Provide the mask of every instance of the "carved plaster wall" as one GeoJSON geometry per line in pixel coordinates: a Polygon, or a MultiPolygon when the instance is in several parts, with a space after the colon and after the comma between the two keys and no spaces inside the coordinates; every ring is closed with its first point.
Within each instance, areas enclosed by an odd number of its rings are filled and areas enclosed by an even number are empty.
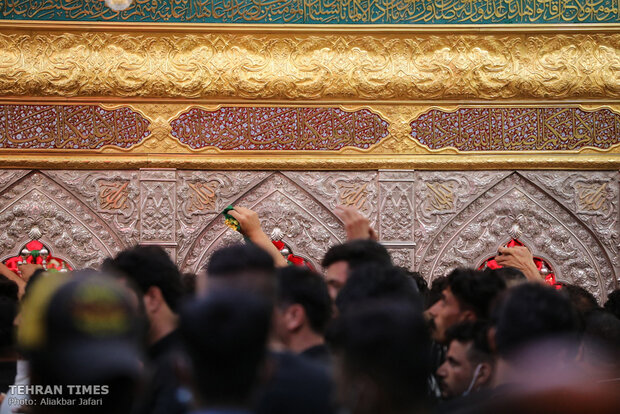
{"type": "Polygon", "coordinates": [[[295,254],[304,256],[319,268],[322,256],[329,247],[345,239],[342,223],[332,212],[337,204],[354,205],[367,215],[396,263],[419,271],[430,281],[457,266],[477,266],[517,232],[523,242],[552,265],[558,279],[584,286],[601,300],[620,285],[619,173],[615,171],[419,171],[393,170],[357,171],[200,171],[164,169],[112,171],[48,171],[0,170],[0,255],[2,259],[14,255],[28,239],[29,229],[37,226],[42,232],[41,240],[51,247],[52,253],[66,258],[73,267],[95,267],[106,257],[137,243],[162,245],[184,271],[196,271],[206,264],[212,252],[221,246],[242,240],[239,234],[227,229],[219,213],[229,204],[245,205],[259,212],[267,234],[277,227],[284,233],[284,240],[295,254]]]}

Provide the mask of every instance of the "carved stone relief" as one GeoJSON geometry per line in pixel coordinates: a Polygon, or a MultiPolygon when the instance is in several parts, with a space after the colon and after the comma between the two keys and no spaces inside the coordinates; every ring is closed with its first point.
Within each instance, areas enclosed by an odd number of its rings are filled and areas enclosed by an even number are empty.
{"type": "Polygon", "coordinates": [[[0,256],[12,256],[27,239],[30,228],[36,226],[42,231],[42,239],[56,254],[67,258],[73,267],[97,266],[106,257],[134,244],[158,244],[165,248],[184,271],[195,271],[202,267],[217,247],[243,240],[241,235],[225,226],[221,211],[229,204],[246,206],[259,212],[264,230],[269,234],[277,227],[294,254],[305,257],[320,270],[320,260],[329,247],[346,239],[342,223],[332,212],[337,204],[354,205],[369,217],[396,264],[418,271],[430,281],[457,266],[477,266],[491,255],[518,230],[522,241],[553,266],[558,279],[586,287],[600,300],[619,285],[620,263],[620,185],[617,171],[354,171],[179,171],[171,169],[144,169],[139,171],[48,171],[0,170],[0,256]]]}
{"type": "Polygon", "coordinates": [[[140,207],[138,202],[140,193],[137,171],[63,171],[50,170],[42,172],[49,176],[90,207],[107,223],[114,228],[126,246],[136,245],[139,241],[140,207]]]}
{"type": "Polygon", "coordinates": [[[580,285],[591,291],[600,301],[618,285],[611,259],[591,230],[564,206],[518,173],[513,173],[479,196],[448,222],[433,238],[419,264],[419,269],[423,275],[430,279],[446,274],[455,267],[478,265],[501,245],[511,238],[509,231],[514,226],[519,226],[522,235],[521,240],[533,250],[536,255],[544,258],[555,268],[558,280],[580,285]]]}
{"type": "Polygon", "coordinates": [[[572,211],[593,231],[609,253],[618,275],[620,268],[620,260],[619,256],[620,240],[619,178],[619,173],[614,171],[606,172],[542,171],[525,171],[523,175],[551,194],[572,211]]]}
{"type": "Polygon", "coordinates": [[[236,200],[243,194],[272,174],[272,172],[256,171],[177,171],[177,218],[178,222],[177,237],[179,257],[185,257],[188,249],[202,231],[230,204],[236,204],[236,200]]]}
{"type": "Polygon", "coordinates": [[[381,213],[380,216],[381,224],[379,230],[380,239],[387,242],[405,242],[413,240],[413,222],[414,218],[413,207],[413,182],[382,182],[381,186],[382,200],[380,209],[381,213]]]}
{"type": "Polygon", "coordinates": [[[51,254],[67,258],[73,268],[98,267],[104,258],[122,249],[124,245],[111,227],[93,210],[57,183],[40,172],[33,172],[12,185],[0,195],[0,250],[4,258],[14,255],[19,248],[30,239],[28,234],[35,226],[41,233],[41,241],[52,248],[51,254]]]}
{"type": "Polygon", "coordinates": [[[321,203],[331,210],[340,205],[354,206],[364,214],[370,221],[371,225],[375,226],[377,218],[377,208],[378,192],[376,180],[377,176],[376,172],[357,171],[355,172],[304,172],[291,171],[282,173],[296,182],[307,191],[321,203]]]}
{"type": "Polygon", "coordinates": [[[10,185],[27,174],[30,170],[0,170],[0,191],[3,191],[10,185]]]}
{"type": "Polygon", "coordinates": [[[419,263],[427,248],[430,241],[455,214],[467,206],[471,201],[510,173],[505,171],[482,171],[468,172],[446,171],[417,171],[416,176],[415,190],[416,204],[415,239],[416,243],[416,264],[419,263]]]}
{"type": "Polygon", "coordinates": [[[394,264],[395,265],[403,267],[407,269],[413,270],[413,261],[412,257],[413,253],[413,249],[404,247],[399,249],[395,248],[388,248],[388,253],[389,251],[391,257],[394,264]]]}
{"type": "MultiPolygon", "coordinates": [[[[261,218],[263,228],[269,235],[277,226],[284,234],[283,240],[290,246],[293,253],[302,255],[318,268],[322,257],[329,247],[344,240],[344,232],[341,224],[337,217],[327,208],[313,197],[303,188],[281,173],[275,173],[238,199],[236,203],[256,210],[261,218]]],[[[189,251],[183,263],[186,269],[196,271],[205,265],[212,251],[218,247],[239,240],[239,236],[225,226],[224,221],[216,219],[212,221],[200,235],[189,251]]]]}
{"type": "Polygon", "coordinates": [[[175,243],[176,239],[175,229],[176,191],[176,171],[141,171],[140,176],[140,205],[141,219],[140,242],[144,244],[157,243],[175,243]]]}

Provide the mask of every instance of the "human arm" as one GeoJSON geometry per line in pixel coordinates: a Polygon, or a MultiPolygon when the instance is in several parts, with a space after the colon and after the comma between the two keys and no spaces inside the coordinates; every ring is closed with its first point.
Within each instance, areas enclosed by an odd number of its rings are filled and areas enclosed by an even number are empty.
{"type": "Polygon", "coordinates": [[[369,220],[358,211],[355,207],[349,206],[337,206],[334,211],[334,212],[343,222],[345,226],[345,230],[348,241],[358,239],[366,239],[377,240],[378,238],[376,233],[370,225],[369,220]]]}
{"type": "MultiPolygon", "coordinates": [[[[22,294],[23,295],[27,279],[23,279],[23,278],[19,276],[11,270],[4,264],[0,262],[0,273],[11,281],[15,282],[18,287],[18,294],[21,299],[22,294]]],[[[20,269],[21,271],[21,266],[20,269]]]]}
{"type": "Polygon", "coordinates": [[[288,265],[287,261],[265,233],[262,229],[258,215],[256,212],[247,208],[239,206],[235,206],[233,210],[228,211],[228,214],[235,218],[240,224],[242,233],[255,244],[269,253],[274,260],[276,267],[284,267],[288,265]]]}
{"type": "Polygon", "coordinates": [[[506,267],[512,267],[521,271],[529,281],[535,282],[544,283],[544,279],[542,278],[533,258],[531,251],[526,246],[514,246],[512,247],[501,247],[497,250],[499,254],[495,257],[497,264],[506,267]]]}

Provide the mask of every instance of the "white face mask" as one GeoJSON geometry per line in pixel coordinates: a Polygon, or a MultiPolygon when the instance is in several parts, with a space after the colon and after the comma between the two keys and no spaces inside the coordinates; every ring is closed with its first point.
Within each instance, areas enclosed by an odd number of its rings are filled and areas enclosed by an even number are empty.
{"type": "Polygon", "coordinates": [[[469,394],[472,390],[474,386],[476,380],[477,380],[480,373],[481,367],[482,369],[482,364],[478,364],[475,369],[474,372],[472,379],[466,391],[463,392],[462,396],[465,396],[469,394]]]}

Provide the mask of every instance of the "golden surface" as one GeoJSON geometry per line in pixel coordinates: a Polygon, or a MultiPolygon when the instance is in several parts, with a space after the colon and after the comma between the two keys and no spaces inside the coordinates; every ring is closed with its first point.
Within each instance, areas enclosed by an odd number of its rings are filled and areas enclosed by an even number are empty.
{"type": "Polygon", "coordinates": [[[371,155],[367,154],[342,156],[327,154],[321,156],[304,154],[261,154],[245,155],[223,154],[219,155],[157,154],[144,154],[111,156],[107,154],[97,154],[85,155],[72,153],[46,154],[25,154],[16,150],[12,155],[4,151],[0,156],[0,168],[59,169],[122,169],[155,168],[246,170],[270,170],[274,169],[297,170],[329,170],[333,169],[352,170],[396,169],[449,170],[547,169],[616,170],[620,168],[620,154],[520,154],[441,155],[437,154],[405,155],[371,155]]]}
{"type": "Polygon", "coordinates": [[[567,32],[559,33],[422,33],[281,33],[204,33],[175,32],[171,30],[144,33],[87,31],[69,32],[11,30],[0,33],[0,92],[4,97],[95,98],[183,99],[194,98],[216,102],[235,100],[290,101],[315,100],[343,103],[349,101],[464,100],[595,100],[620,98],[620,33],[567,32]]]}
{"type": "MultiPolygon", "coordinates": [[[[99,169],[131,169],[147,167],[189,169],[321,169],[424,169],[428,170],[467,169],[620,169],[620,143],[607,150],[590,147],[572,151],[504,152],[474,152],[460,153],[453,148],[430,150],[410,137],[410,122],[429,109],[455,110],[460,106],[398,105],[373,104],[361,106],[343,105],[342,109],[350,111],[366,108],[376,113],[389,122],[389,135],[376,145],[366,150],[347,148],[337,151],[223,151],[216,148],[207,148],[196,150],[182,144],[170,134],[170,121],[189,108],[198,107],[213,111],[218,109],[221,105],[164,104],[131,104],[131,108],[149,119],[151,134],[142,142],[128,149],[117,148],[108,146],[96,151],[34,150],[0,149],[0,168],[99,169]]],[[[576,107],[591,110],[606,108],[620,114],[620,104],[603,105],[581,105],[576,107]]],[[[101,105],[106,109],[115,109],[121,105],[101,105]]],[[[542,104],[526,106],[546,106],[542,104]]]]}

